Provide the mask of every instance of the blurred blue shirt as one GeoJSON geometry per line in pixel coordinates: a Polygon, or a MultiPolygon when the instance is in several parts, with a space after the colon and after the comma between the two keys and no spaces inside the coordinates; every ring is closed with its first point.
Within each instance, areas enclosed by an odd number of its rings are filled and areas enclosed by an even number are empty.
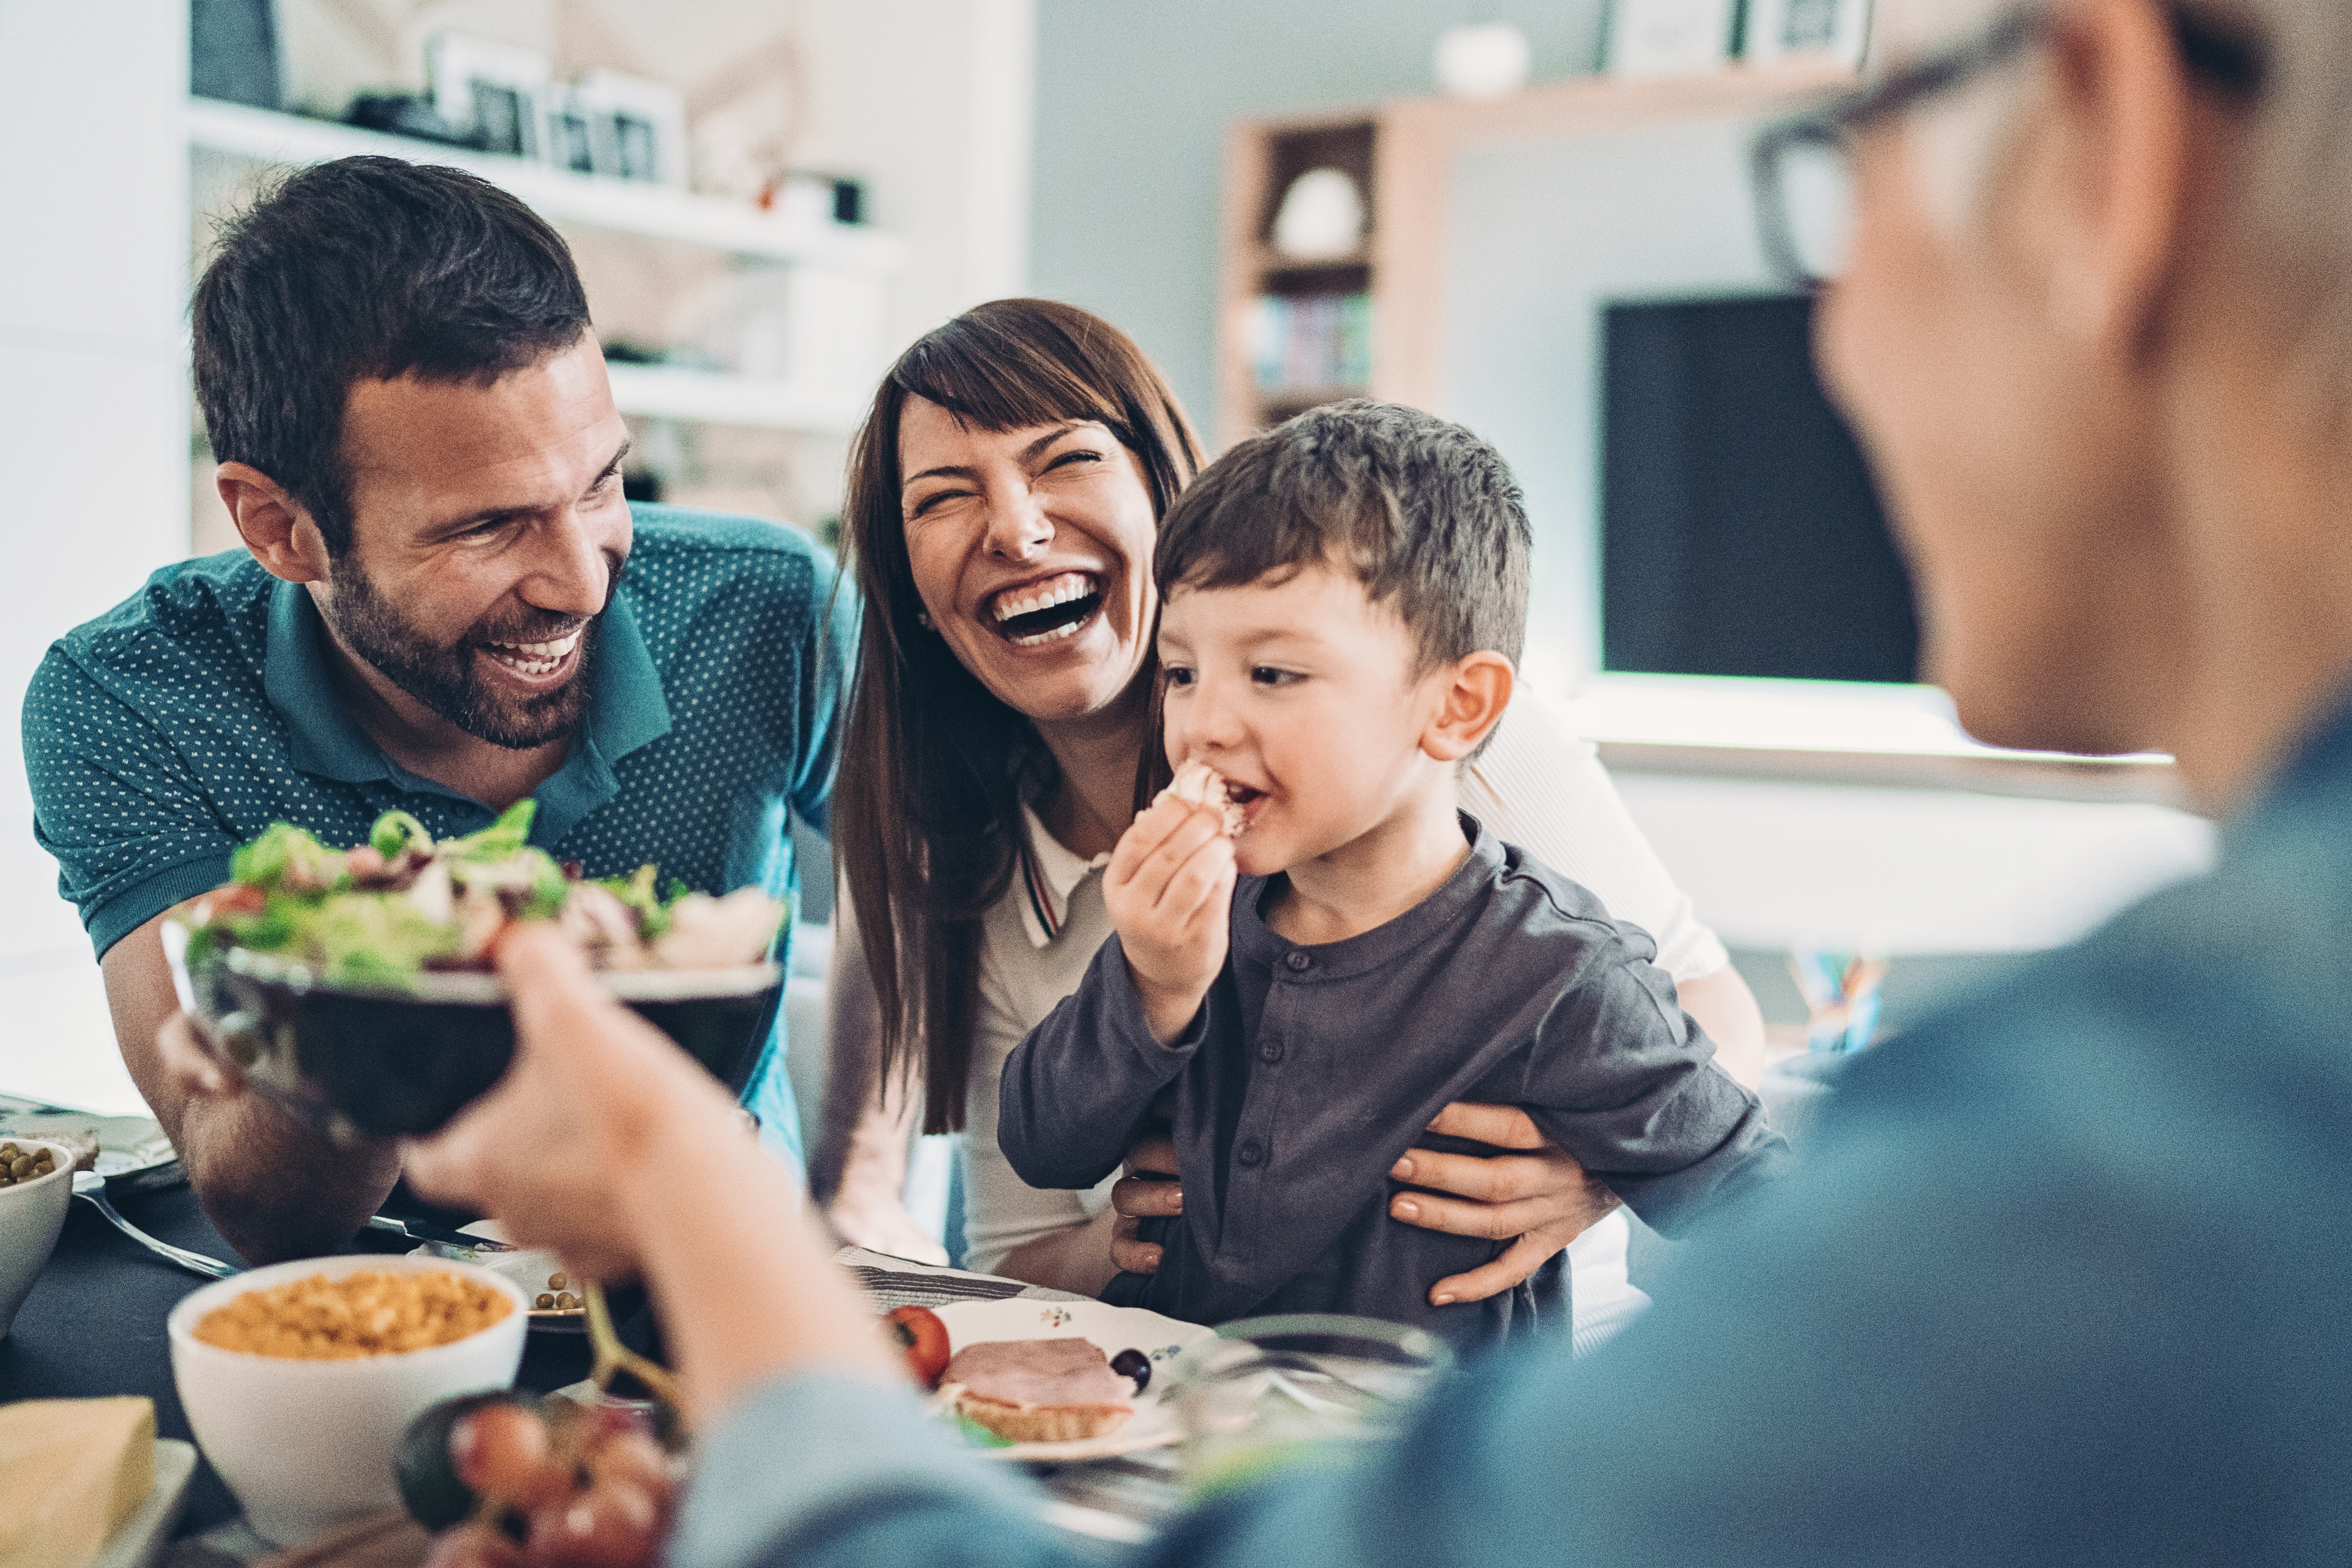
{"type": "MultiPolygon", "coordinates": [[[[1567,1345],[1487,1357],[1433,1403],[1406,1437],[1355,1471],[1294,1475],[1181,1519],[1140,1559],[1199,1564],[1635,1564],[2339,1563],[2352,1560],[2352,721],[2325,723],[2264,797],[2227,827],[2214,872],[2152,897],[2081,944],[2036,958],[1849,1069],[1793,1177],[1713,1224],[1657,1288],[1658,1308],[1597,1357],[1572,1363],[1567,1345]]],[[[1034,1497],[923,1426],[911,1399],[835,1378],[776,1384],[707,1437],[678,1568],[891,1563],[1019,1564],[1099,1560],[1099,1550],[1034,1523],[1034,1497]]]]}

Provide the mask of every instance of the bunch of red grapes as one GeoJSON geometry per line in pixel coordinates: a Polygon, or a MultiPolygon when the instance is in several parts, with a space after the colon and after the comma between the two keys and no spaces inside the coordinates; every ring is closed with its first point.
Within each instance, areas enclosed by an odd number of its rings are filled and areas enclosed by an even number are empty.
{"type": "Polygon", "coordinates": [[[412,1513],[438,1534],[426,1568],[646,1568],[653,1563],[677,1503],[677,1480],[672,1459],[642,1411],[506,1394],[456,1400],[419,1418],[402,1459],[403,1489],[412,1513]]]}

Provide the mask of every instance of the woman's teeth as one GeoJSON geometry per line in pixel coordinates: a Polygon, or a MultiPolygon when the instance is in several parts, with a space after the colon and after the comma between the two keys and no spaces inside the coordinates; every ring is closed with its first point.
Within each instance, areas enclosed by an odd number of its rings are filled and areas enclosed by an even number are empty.
{"type": "Polygon", "coordinates": [[[491,644],[482,645],[485,652],[520,675],[536,679],[554,673],[577,646],[583,628],[553,641],[506,645],[491,644]]]}
{"type": "Polygon", "coordinates": [[[1014,646],[1025,647],[1039,646],[1066,638],[1076,634],[1084,624],[1083,620],[1073,620],[1042,632],[1011,638],[1014,646]]]}
{"type": "Polygon", "coordinates": [[[1066,573],[1024,588],[1006,592],[996,600],[991,612],[996,632],[1015,647],[1034,647],[1073,636],[1092,618],[1099,604],[1100,585],[1090,573],[1066,573]]]}
{"type": "Polygon", "coordinates": [[[1027,590],[1000,597],[995,606],[994,618],[1001,624],[1017,616],[1034,613],[1088,596],[1095,591],[1092,580],[1087,574],[1072,573],[1052,578],[1027,590]]]}

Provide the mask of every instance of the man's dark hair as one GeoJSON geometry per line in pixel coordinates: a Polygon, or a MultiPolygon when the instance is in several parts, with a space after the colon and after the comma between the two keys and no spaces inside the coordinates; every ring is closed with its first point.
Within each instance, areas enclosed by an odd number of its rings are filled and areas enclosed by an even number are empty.
{"type": "Polygon", "coordinates": [[[1312,409],[1239,444],[1206,468],[1167,513],[1160,527],[1153,567],[1161,593],[1278,581],[1324,562],[1354,573],[1374,603],[1392,601],[1419,652],[1419,673],[1486,649],[1518,661],[1526,627],[1531,533],[1518,487],[1499,452],[1464,426],[1402,405],[1350,400],[1312,409]]]}
{"type": "Polygon", "coordinates": [[[350,545],[349,476],[341,459],[340,437],[346,396],[354,381],[416,375],[452,381],[488,381],[572,347],[590,326],[586,298],[564,240],[516,197],[466,172],[374,155],[328,162],[291,175],[221,228],[217,248],[195,291],[193,311],[194,382],[216,459],[247,463],[278,483],[310,513],[335,555],[350,545]]]}

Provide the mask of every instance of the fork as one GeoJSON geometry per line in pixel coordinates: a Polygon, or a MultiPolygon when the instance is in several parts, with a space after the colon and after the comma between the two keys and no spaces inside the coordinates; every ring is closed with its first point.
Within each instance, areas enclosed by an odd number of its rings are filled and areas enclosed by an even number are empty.
{"type": "Polygon", "coordinates": [[[210,1279],[224,1279],[244,1272],[244,1268],[160,1241],[126,1219],[111,1203],[108,1195],[105,1178],[91,1171],[77,1171],[73,1177],[73,1194],[93,1205],[112,1226],[142,1247],[179,1267],[210,1279]]]}

